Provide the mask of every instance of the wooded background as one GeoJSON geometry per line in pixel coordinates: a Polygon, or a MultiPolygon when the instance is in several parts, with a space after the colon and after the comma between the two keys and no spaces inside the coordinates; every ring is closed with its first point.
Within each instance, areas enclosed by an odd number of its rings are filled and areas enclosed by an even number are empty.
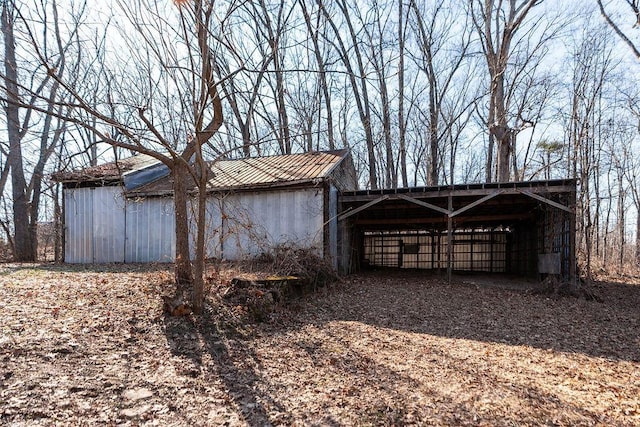
{"type": "Polygon", "coordinates": [[[205,158],[262,156],[348,147],[352,152],[362,188],[387,188],[460,183],[575,178],[579,180],[577,215],[579,260],[588,273],[596,269],[623,272],[639,262],[640,156],[636,155],[640,125],[640,86],[634,32],[639,22],[638,1],[478,0],[369,0],[357,2],[342,0],[235,1],[207,0],[115,0],[92,6],[82,1],[3,1],[1,95],[4,112],[0,119],[0,218],[7,249],[17,261],[43,259],[46,248],[38,247],[37,231],[60,219],[60,189],[47,178],[51,172],[92,165],[141,152],[186,153],[190,141],[201,141],[205,158]],[[219,130],[203,136],[216,115],[211,109],[212,87],[220,96],[224,119],[219,130]]]}

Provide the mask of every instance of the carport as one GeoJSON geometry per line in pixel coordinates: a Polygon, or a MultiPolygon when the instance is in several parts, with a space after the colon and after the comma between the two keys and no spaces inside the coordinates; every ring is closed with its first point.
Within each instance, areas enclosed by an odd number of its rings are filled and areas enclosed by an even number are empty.
{"type": "Polygon", "coordinates": [[[575,216],[576,180],[559,180],[457,185],[343,192],[339,199],[341,212],[338,217],[342,243],[342,263],[352,271],[368,267],[412,268],[446,271],[449,277],[453,271],[501,273],[540,278],[546,275],[556,275],[568,280],[575,277],[575,216]]]}

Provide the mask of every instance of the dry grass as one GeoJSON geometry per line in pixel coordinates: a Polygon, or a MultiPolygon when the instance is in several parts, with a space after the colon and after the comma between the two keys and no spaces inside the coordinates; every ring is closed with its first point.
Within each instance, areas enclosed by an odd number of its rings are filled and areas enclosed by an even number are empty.
{"type": "Polygon", "coordinates": [[[269,323],[247,324],[238,308],[225,306],[222,299],[212,298],[203,318],[164,318],[159,293],[169,293],[171,273],[166,267],[118,266],[72,267],[3,265],[0,271],[0,423],[19,425],[70,425],[121,424],[138,425],[557,425],[640,425],[640,286],[621,282],[601,285],[602,302],[532,294],[472,278],[459,278],[449,285],[437,277],[404,273],[365,274],[348,277],[345,282],[279,310],[269,323]]]}

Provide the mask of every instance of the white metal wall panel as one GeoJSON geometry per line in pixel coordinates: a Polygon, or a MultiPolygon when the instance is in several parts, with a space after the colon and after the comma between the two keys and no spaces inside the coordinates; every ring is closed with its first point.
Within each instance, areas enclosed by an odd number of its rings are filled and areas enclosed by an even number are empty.
{"type": "Polygon", "coordinates": [[[323,239],[323,189],[301,189],[297,190],[247,193],[240,193],[228,196],[224,201],[222,214],[223,220],[223,255],[226,259],[237,260],[269,250],[275,245],[289,243],[304,247],[315,247],[318,254],[322,255],[323,239]]]}
{"type": "Polygon", "coordinates": [[[92,223],[93,239],[93,263],[125,262],[125,202],[123,196],[121,187],[117,187],[100,187],[93,189],[93,219],[92,223]]]}
{"type": "Polygon", "coordinates": [[[93,263],[93,239],[92,232],[93,228],[92,224],[93,218],[93,195],[94,189],[90,188],[80,188],[76,189],[64,189],[65,223],[65,262],[70,263],[93,263]]]}
{"type": "Polygon", "coordinates": [[[222,233],[222,226],[223,222],[222,217],[222,209],[225,199],[221,197],[208,197],[206,210],[207,222],[206,236],[205,238],[206,256],[209,258],[213,257],[218,258],[223,258],[221,239],[222,233]]]}
{"type": "Polygon", "coordinates": [[[328,219],[329,233],[329,255],[334,269],[338,270],[338,222],[337,218],[338,212],[338,189],[332,185],[329,191],[328,219]]]}
{"type": "MultiPolygon", "coordinates": [[[[222,227],[221,207],[223,202],[223,198],[209,196],[206,204],[205,235],[205,258],[222,257],[222,249],[220,243],[220,238],[222,227]]],[[[190,232],[189,241],[191,258],[195,257],[195,251],[197,236],[197,224],[195,220],[198,214],[197,209],[198,204],[196,200],[192,203],[188,203],[189,227],[190,232]]]]}
{"type": "MultiPolygon", "coordinates": [[[[65,261],[71,263],[114,262],[172,262],[175,256],[175,224],[173,198],[123,199],[121,187],[101,187],[95,188],[65,189],[65,222],[67,229],[65,240],[65,261]]],[[[323,189],[301,189],[288,191],[241,193],[229,195],[222,198],[209,197],[207,204],[207,233],[206,237],[207,257],[218,257],[233,260],[237,260],[266,251],[279,244],[290,244],[305,247],[313,247],[321,256],[323,245],[323,189]]],[[[197,236],[192,232],[192,241],[197,236]]]]}
{"type": "Polygon", "coordinates": [[[131,199],[126,204],[126,229],[125,262],[170,262],[174,260],[175,252],[175,224],[173,202],[173,198],[147,198],[139,201],[131,199]]]}

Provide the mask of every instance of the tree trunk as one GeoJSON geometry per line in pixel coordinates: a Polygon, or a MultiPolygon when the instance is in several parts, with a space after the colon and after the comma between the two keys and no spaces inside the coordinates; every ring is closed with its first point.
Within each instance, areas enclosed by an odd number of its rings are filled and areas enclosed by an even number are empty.
{"type": "Polygon", "coordinates": [[[301,7],[307,30],[310,34],[313,45],[313,51],[318,68],[318,77],[325,104],[326,114],[328,145],[330,150],[335,150],[335,140],[333,126],[333,115],[331,101],[330,88],[326,76],[326,71],[325,62],[322,56],[319,40],[319,25],[320,15],[318,12],[315,29],[313,28],[310,16],[305,1],[300,1],[299,3],[301,7]]]}
{"type": "MultiPolygon", "coordinates": [[[[394,149],[391,134],[391,120],[390,103],[384,71],[383,59],[380,58],[381,63],[375,63],[374,66],[377,72],[380,91],[380,101],[382,105],[382,125],[384,138],[386,162],[385,176],[386,180],[385,183],[387,188],[397,188],[397,172],[394,159],[394,149]]],[[[375,56],[374,52],[371,56],[375,56]]]]}
{"type": "Polygon", "coordinates": [[[197,221],[196,250],[194,262],[194,274],[192,298],[193,312],[196,314],[202,314],[204,305],[204,279],[206,251],[205,247],[206,221],[207,183],[207,165],[203,158],[200,146],[197,152],[197,156],[198,187],[198,202],[197,221]]]}
{"type": "Polygon", "coordinates": [[[13,19],[10,15],[7,2],[3,2],[2,11],[2,29],[4,37],[5,53],[5,72],[4,81],[6,89],[7,99],[5,106],[5,111],[7,122],[7,134],[9,141],[9,151],[7,163],[11,170],[14,234],[14,260],[24,262],[32,262],[36,260],[36,250],[30,218],[30,206],[27,196],[26,188],[27,188],[23,164],[21,141],[21,129],[19,113],[19,101],[17,80],[18,76],[15,49],[15,40],[13,30],[13,19]]]}
{"type": "Polygon", "coordinates": [[[351,20],[345,0],[337,3],[342,12],[347,25],[348,30],[351,41],[351,46],[347,47],[341,37],[341,32],[333,20],[332,16],[323,4],[318,0],[317,2],[327,22],[331,27],[334,33],[341,60],[347,69],[349,79],[358,111],[360,120],[364,130],[367,149],[369,172],[369,185],[373,190],[378,188],[375,146],[373,138],[371,118],[371,106],[369,101],[366,77],[366,72],[360,46],[361,45],[351,20]],[[353,54],[358,65],[357,71],[354,71],[350,59],[353,54]]]}
{"type": "Polygon", "coordinates": [[[498,182],[506,182],[510,181],[510,171],[513,133],[507,122],[507,112],[505,106],[504,79],[502,68],[492,67],[492,85],[491,96],[493,99],[491,103],[494,109],[493,120],[489,124],[490,137],[493,136],[497,151],[496,162],[496,173],[498,182]]]}
{"type": "Polygon", "coordinates": [[[623,182],[623,175],[619,170],[618,185],[618,221],[619,243],[620,247],[619,248],[618,264],[619,270],[621,273],[624,266],[625,240],[625,208],[624,204],[625,200],[623,182]]]}
{"type": "Polygon", "coordinates": [[[173,166],[172,171],[174,196],[175,224],[176,242],[175,277],[177,292],[183,294],[187,292],[193,283],[193,274],[190,257],[189,242],[188,205],[188,186],[187,181],[189,176],[188,169],[189,166],[180,160],[176,160],[173,166]]]}
{"type": "Polygon", "coordinates": [[[406,132],[404,108],[404,70],[405,40],[404,33],[405,29],[404,20],[403,1],[398,1],[398,46],[399,50],[398,69],[398,110],[399,154],[400,171],[403,187],[408,187],[408,179],[406,159],[406,132]]]}
{"type": "Polygon", "coordinates": [[[494,134],[496,136],[497,146],[497,176],[498,182],[506,182],[510,181],[510,163],[512,148],[512,133],[510,129],[501,128],[500,131],[496,130],[494,134]]]}
{"type": "Polygon", "coordinates": [[[54,228],[55,232],[54,255],[54,259],[55,263],[59,263],[63,262],[63,237],[64,231],[63,214],[61,205],[60,200],[60,191],[59,191],[61,184],[56,184],[55,188],[54,197],[54,228]]]}
{"type": "MultiPolygon", "coordinates": [[[[636,226],[636,242],[635,253],[636,265],[640,267],[640,215],[637,215],[636,226]]],[[[637,204],[637,208],[640,213],[640,204],[637,204]]]]}
{"type": "Polygon", "coordinates": [[[438,112],[436,108],[435,95],[435,81],[430,82],[429,120],[429,135],[430,149],[429,164],[428,185],[435,186],[439,183],[438,163],[439,151],[438,124],[438,112]]]}

